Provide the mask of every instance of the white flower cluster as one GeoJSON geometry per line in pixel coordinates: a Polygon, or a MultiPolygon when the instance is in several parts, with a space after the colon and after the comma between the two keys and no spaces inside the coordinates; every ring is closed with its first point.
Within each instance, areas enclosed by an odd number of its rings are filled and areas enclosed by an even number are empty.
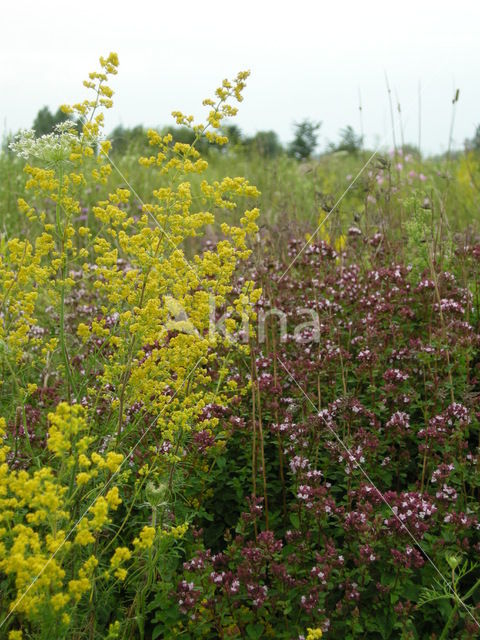
{"type": "Polygon", "coordinates": [[[71,119],[55,125],[53,132],[37,138],[33,129],[22,131],[15,136],[15,140],[8,147],[18,156],[27,160],[34,159],[39,160],[48,165],[57,165],[68,161],[74,147],[81,141],[76,130],[76,125],[71,119]]]}

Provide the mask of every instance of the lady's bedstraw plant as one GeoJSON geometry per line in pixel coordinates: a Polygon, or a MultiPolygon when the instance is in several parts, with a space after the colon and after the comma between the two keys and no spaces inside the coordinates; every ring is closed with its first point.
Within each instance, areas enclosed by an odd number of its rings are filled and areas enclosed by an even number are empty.
{"type": "Polygon", "coordinates": [[[175,143],[171,135],[148,132],[154,155],[140,159],[141,166],[158,172],[161,186],[152,193],[152,201],[133,206],[131,188],[117,188],[93,208],[94,228],[82,224],[80,204],[83,192],[94,183],[106,184],[110,173],[109,142],[102,140],[103,110],[112,106],[108,77],[117,73],[118,55],[110,54],[84,84],[94,97],[63,109],[77,120],[61,124],[50,134],[37,139],[33,132],[23,132],[10,147],[30,163],[25,168],[33,203],[19,199],[19,211],[26,215],[36,235],[34,241],[13,239],[1,246],[0,263],[1,342],[4,372],[23,408],[27,397],[50,378],[58,377],[60,403],[49,415],[46,451],[31,451],[29,467],[36,461],[39,469],[12,470],[12,449],[2,448],[0,491],[2,502],[0,533],[0,569],[5,578],[0,605],[0,625],[47,637],[55,627],[56,637],[95,637],[96,629],[111,617],[110,634],[144,634],[148,596],[159,579],[160,558],[188,532],[188,509],[174,498],[181,487],[188,444],[198,433],[210,435],[212,449],[221,451],[227,434],[219,430],[219,419],[204,410],[212,403],[226,403],[231,393],[239,393],[233,380],[224,390],[221,377],[213,383],[209,374],[218,347],[236,348],[231,336],[252,316],[252,306],[261,294],[249,280],[234,291],[231,280],[239,261],[249,257],[248,237],[256,232],[257,209],[247,209],[236,224],[221,224],[222,240],[191,259],[186,258],[184,243],[215,223],[214,210],[236,211],[241,201],[257,197],[258,190],[241,177],[201,183],[201,195],[195,197],[188,176],[205,172],[207,165],[195,146],[203,135],[214,145],[228,142],[219,130],[224,119],[237,113],[230,101],[240,101],[248,73],[240,73],[233,82],[225,80],[213,99],[203,102],[210,109],[205,124],[194,124],[193,117],[174,112],[175,121],[194,130],[196,137],[192,145],[175,143]],[[89,318],[73,319],[69,311],[77,289],[95,301],[89,318]],[[211,331],[212,307],[225,313],[225,332],[211,331]],[[123,468],[126,454],[141,438],[142,457],[131,456],[123,468]],[[114,600],[121,588],[130,606],[120,610],[114,600]],[[28,362],[31,379],[23,372],[28,362]]]}
{"type": "Polygon", "coordinates": [[[63,109],[68,113],[77,115],[80,124],[69,121],[57,125],[52,133],[36,139],[34,130],[21,132],[10,146],[16,154],[36,164],[27,164],[24,170],[29,177],[25,188],[38,196],[54,202],[54,219],[44,210],[35,210],[22,197],[18,202],[20,212],[25,214],[37,233],[34,247],[29,241],[11,240],[7,245],[4,259],[7,265],[11,263],[15,271],[3,271],[4,284],[3,289],[4,318],[3,329],[10,334],[6,342],[6,357],[9,368],[26,357],[21,349],[29,343],[36,347],[35,317],[33,313],[39,286],[45,287],[44,294],[50,305],[55,301],[58,312],[58,336],[53,336],[41,350],[44,357],[54,348],[59,340],[69,397],[75,386],[69,359],[65,326],[65,300],[67,291],[76,284],[69,271],[70,266],[77,265],[88,257],[88,250],[74,239],[84,237],[87,229],[73,225],[73,218],[80,213],[79,193],[81,188],[91,181],[104,182],[112,169],[103,156],[109,149],[109,142],[99,142],[102,132],[104,116],[100,109],[110,108],[113,103],[111,99],[113,92],[106,84],[109,75],[117,74],[118,58],[116,54],[112,54],[106,59],[100,58],[102,72],[92,72],[83,84],[95,94],[93,98],[63,109]],[[25,304],[13,303],[18,297],[26,298],[25,304]],[[95,158],[96,148],[103,152],[95,158]],[[17,330],[12,333],[11,326],[17,330]]]}
{"type": "MultiPolygon", "coordinates": [[[[54,632],[63,638],[72,622],[72,614],[85,593],[90,592],[98,575],[99,555],[95,552],[102,532],[111,522],[111,515],[122,502],[117,485],[112,487],[89,507],[90,497],[85,488],[91,478],[95,478],[97,486],[104,485],[110,476],[118,470],[124,456],[111,452],[100,455],[90,450],[94,437],[89,437],[84,408],[61,403],[49,417],[48,453],[53,457],[51,462],[32,472],[12,470],[8,464],[9,448],[3,445],[0,450],[0,507],[0,568],[3,578],[3,586],[0,612],[2,626],[8,627],[16,619],[24,629],[41,630],[38,637],[47,638],[54,632]],[[77,529],[72,531],[73,524],[80,513],[85,513],[77,529]],[[7,617],[12,610],[14,615],[7,617]]],[[[6,422],[0,422],[0,437],[5,437],[6,422]]]]}
{"type": "MultiPolygon", "coordinates": [[[[227,80],[217,91],[218,102],[207,100],[203,103],[211,106],[207,124],[194,125],[192,117],[174,111],[177,123],[192,128],[197,137],[191,145],[173,142],[171,134],[163,136],[152,130],[148,132],[150,145],[158,150],[156,154],[139,160],[142,166],[156,169],[168,186],[153,191],[154,202],[144,204],[138,221],[124,212],[132,195],[122,188],[94,209],[94,214],[104,225],[113,242],[98,236],[94,243],[100,277],[95,282],[108,304],[105,308],[106,315],[118,313],[116,350],[105,367],[104,381],[106,388],[115,388],[113,403],[118,409],[117,436],[123,429],[125,405],[149,400],[149,408],[162,415],[160,426],[165,436],[170,439],[181,425],[188,425],[201,405],[205,380],[200,367],[194,376],[188,377],[196,363],[206,364],[209,359],[215,358],[215,349],[225,336],[210,331],[212,299],[216,309],[224,306],[232,289],[231,281],[237,262],[250,254],[245,243],[248,235],[256,232],[257,209],[246,211],[239,226],[221,225],[226,239],[219,242],[214,251],[208,250],[188,261],[181,246],[187,239],[201,235],[202,229],[214,223],[213,209],[235,210],[238,198],[257,197],[258,191],[243,178],[229,178],[210,184],[204,180],[201,185],[202,197],[194,199],[188,175],[205,173],[207,164],[194,146],[202,134],[212,142],[224,144],[227,140],[217,132],[223,119],[237,111],[226,102],[232,96],[240,100],[246,74],[241,73],[232,86],[227,80]],[[170,391],[177,392],[188,383],[189,398],[178,417],[163,414],[166,403],[173,409],[176,403],[170,403],[170,391]],[[117,269],[118,258],[127,260],[127,270],[117,269]],[[172,386],[172,363],[176,364],[175,381],[172,386]]],[[[232,334],[260,292],[253,292],[253,282],[246,282],[241,294],[231,302],[228,330],[232,334]]],[[[110,332],[101,326],[99,334],[106,338],[110,332]]],[[[83,336],[89,335],[82,325],[83,336]]]]}

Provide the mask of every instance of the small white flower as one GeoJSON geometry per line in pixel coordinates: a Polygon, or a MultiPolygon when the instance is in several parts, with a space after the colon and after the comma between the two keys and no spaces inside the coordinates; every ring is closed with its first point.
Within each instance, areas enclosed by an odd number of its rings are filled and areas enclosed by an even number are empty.
{"type": "MultiPolygon", "coordinates": [[[[64,163],[69,162],[70,156],[75,147],[81,143],[85,144],[87,141],[79,136],[74,122],[69,119],[56,125],[53,132],[36,138],[34,129],[24,130],[20,131],[15,137],[14,142],[10,143],[9,148],[17,155],[26,160],[36,159],[48,165],[58,165],[64,163]]],[[[91,146],[98,142],[97,140],[89,139],[87,144],[91,146]]]]}

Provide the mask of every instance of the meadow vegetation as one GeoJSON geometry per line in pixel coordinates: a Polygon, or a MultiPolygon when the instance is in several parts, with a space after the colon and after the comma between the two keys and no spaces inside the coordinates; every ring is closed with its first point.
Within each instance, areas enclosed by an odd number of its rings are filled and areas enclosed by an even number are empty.
{"type": "Polygon", "coordinates": [[[271,131],[246,139],[230,122],[242,100],[249,72],[224,81],[205,103],[205,121],[175,111],[174,126],[163,130],[119,130],[104,136],[104,112],[113,106],[111,85],[118,70],[118,57],[112,52],[84,82],[88,97],[54,115],[39,112],[36,133],[21,132],[0,155],[0,637],[16,640],[135,638],[436,639],[478,637],[480,614],[480,352],[480,253],[479,220],[480,155],[474,144],[464,152],[431,159],[405,147],[389,153],[364,150],[353,130],[345,130],[342,144],[320,156],[311,155],[318,123],[299,123],[296,143],[284,150],[271,131]]]}

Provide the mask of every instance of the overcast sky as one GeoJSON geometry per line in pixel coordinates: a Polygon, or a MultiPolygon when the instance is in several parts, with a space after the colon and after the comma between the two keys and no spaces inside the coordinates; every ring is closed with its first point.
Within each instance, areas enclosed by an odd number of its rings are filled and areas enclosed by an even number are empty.
{"type": "MultiPolygon", "coordinates": [[[[46,104],[54,111],[60,103],[77,101],[85,96],[81,81],[97,66],[98,57],[116,50],[120,59],[119,74],[113,81],[115,105],[107,117],[107,131],[119,124],[156,126],[172,123],[170,112],[175,109],[198,115],[202,98],[209,96],[224,77],[233,77],[238,70],[248,69],[252,71],[236,123],[249,135],[259,130],[275,129],[284,143],[291,139],[293,123],[306,118],[322,121],[321,146],[338,139],[339,130],[349,124],[360,133],[359,92],[363,108],[363,126],[367,145],[392,146],[392,136],[385,73],[390,81],[393,101],[400,101],[405,141],[418,144],[419,126],[418,89],[421,85],[421,143],[423,152],[436,153],[447,149],[452,111],[451,102],[456,89],[460,88],[453,135],[455,148],[462,145],[480,122],[480,5],[479,1],[407,0],[392,3],[387,0],[342,1],[276,0],[206,1],[84,0],[80,3],[18,0],[2,4],[2,33],[0,41],[0,133],[30,126],[38,110],[46,104]]],[[[396,116],[396,138],[400,141],[400,127],[396,116]]]]}

